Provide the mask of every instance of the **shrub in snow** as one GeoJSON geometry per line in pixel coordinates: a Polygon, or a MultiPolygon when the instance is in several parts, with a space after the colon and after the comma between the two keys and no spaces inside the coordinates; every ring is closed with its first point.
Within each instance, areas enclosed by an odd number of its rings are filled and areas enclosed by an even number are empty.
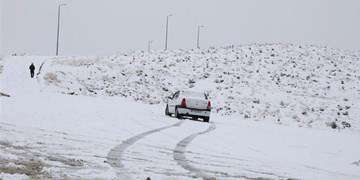
{"type": "Polygon", "coordinates": [[[44,77],[44,80],[46,80],[48,84],[56,84],[54,85],[61,83],[59,79],[58,81],[57,75],[54,73],[46,73],[44,77]]]}
{"type": "Polygon", "coordinates": [[[342,124],[344,128],[350,128],[351,126],[351,124],[347,122],[344,121],[340,124],[342,124]]]}
{"type": "Polygon", "coordinates": [[[332,122],[328,125],[333,129],[336,129],[338,127],[336,123],[337,122],[332,122]]]}

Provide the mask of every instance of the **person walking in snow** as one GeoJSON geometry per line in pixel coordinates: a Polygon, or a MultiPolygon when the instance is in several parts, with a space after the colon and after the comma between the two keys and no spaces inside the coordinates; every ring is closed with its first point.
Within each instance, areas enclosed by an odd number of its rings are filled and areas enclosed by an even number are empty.
{"type": "Polygon", "coordinates": [[[29,66],[31,78],[33,78],[34,77],[35,67],[33,63],[29,66]]]}

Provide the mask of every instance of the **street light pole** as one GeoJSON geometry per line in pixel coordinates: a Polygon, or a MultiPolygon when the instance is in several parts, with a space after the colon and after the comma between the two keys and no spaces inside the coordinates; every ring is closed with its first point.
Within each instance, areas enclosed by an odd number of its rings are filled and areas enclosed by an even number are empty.
{"type": "Polygon", "coordinates": [[[165,52],[168,48],[168,32],[169,18],[170,16],[171,18],[172,14],[168,14],[170,15],[167,15],[166,22],[166,30],[165,45],[165,52]]]}
{"type": "Polygon", "coordinates": [[[203,25],[198,25],[197,34],[197,48],[200,49],[200,29],[204,27],[203,25]]]}
{"type": "Polygon", "coordinates": [[[59,48],[59,44],[60,28],[60,24],[61,8],[62,6],[66,6],[66,4],[59,4],[58,7],[58,12],[57,23],[58,21],[57,26],[57,35],[56,50],[56,56],[58,56],[59,48]]]}
{"type": "Polygon", "coordinates": [[[148,41],[148,53],[152,52],[151,51],[151,45],[153,42],[153,40],[149,40],[151,41],[148,41]]]}

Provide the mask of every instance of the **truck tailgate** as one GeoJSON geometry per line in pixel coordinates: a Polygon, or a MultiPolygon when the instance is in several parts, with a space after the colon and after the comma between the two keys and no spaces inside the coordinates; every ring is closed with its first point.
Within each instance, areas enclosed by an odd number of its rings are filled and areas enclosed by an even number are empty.
{"type": "Polygon", "coordinates": [[[186,101],[187,108],[197,109],[201,109],[203,110],[207,109],[208,103],[208,101],[207,100],[197,99],[191,98],[187,98],[186,101]]]}

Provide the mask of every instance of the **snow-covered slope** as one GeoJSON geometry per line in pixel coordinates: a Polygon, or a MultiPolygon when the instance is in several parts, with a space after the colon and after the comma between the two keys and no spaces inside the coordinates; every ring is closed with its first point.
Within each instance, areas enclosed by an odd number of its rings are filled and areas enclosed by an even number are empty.
{"type": "Polygon", "coordinates": [[[208,91],[215,107],[214,111],[224,115],[240,114],[244,119],[273,121],[282,124],[293,124],[310,127],[315,126],[320,127],[331,126],[360,128],[358,118],[360,114],[359,108],[360,88],[360,56],[354,52],[345,51],[324,47],[295,45],[291,44],[254,44],[243,46],[232,46],[221,48],[213,48],[202,50],[177,50],[165,52],[156,52],[150,53],[136,52],[106,57],[63,57],[46,63],[42,76],[43,84],[48,85],[47,89],[68,94],[98,96],[114,96],[129,97],[135,100],[151,104],[161,103],[166,101],[165,97],[176,90],[190,88],[208,91]]]}

